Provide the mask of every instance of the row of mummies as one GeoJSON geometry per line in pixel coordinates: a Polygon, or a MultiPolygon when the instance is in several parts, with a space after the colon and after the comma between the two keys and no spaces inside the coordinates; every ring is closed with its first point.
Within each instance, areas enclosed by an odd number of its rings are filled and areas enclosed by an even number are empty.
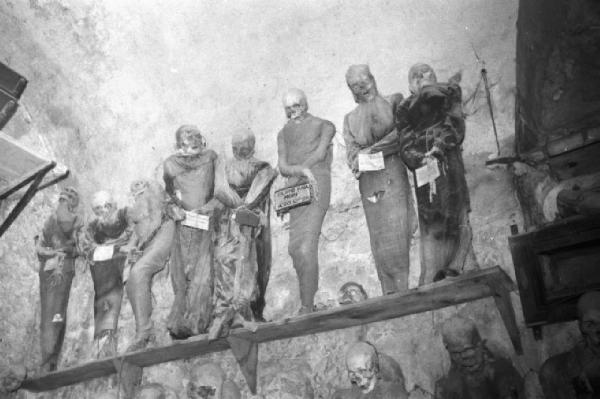
{"type": "MultiPolygon", "coordinates": [[[[261,321],[270,268],[269,189],[278,172],[254,156],[255,137],[247,130],[232,137],[233,159],[224,161],[206,146],[206,140],[195,126],[183,125],[176,132],[176,152],[163,163],[165,189],[155,181],[142,180],[131,183],[132,208],[118,208],[108,191],[96,192],[91,202],[95,218],[85,225],[78,213],[79,195],[72,187],[62,190],[56,212],[47,221],[37,244],[40,267],[42,364],[46,370],[55,370],[65,330],[66,310],[76,257],[82,256],[89,262],[95,290],[95,338],[102,342],[102,356],[116,352],[116,328],[125,286],[136,321],[136,340],[128,350],[141,350],[153,339],[151,315],[151,285],[154,274],[163,269],[169,259],[174,298],[167,325],[172,338],[182,339],[208,331],[213,338],[227,333],[228,327],[261,321]],[[211,228],[204,230],[184,225],[191,212],[211,216],[211,228]],[[95,259],[98,247],[112,247],[108,259],[95,259]]],[[[358,106],[343,119],[348,165],[359,183],[376,268],[384,295],[408,289],[409,241],[417,222],[407,170],[416,171],[425,164],[440,164],[441,175],[415,187],[420,228],[423,266],[422,283],[464,270],[466,263],[474,263],[468,218],[469,202],[460,150],[465,131],[458,82],[438,83],[432,67],[418,63],[409,70],[409,86],[412,93],[407,99],[398,94],[386,98],[380,95],[368,65],[350,66],[345,78],[358,106]],[[364,169],[360,159],[366,155],[379,156],[382,166],[364,169]]],[[[299,280],[301,306],[299,313],[312,312],[318,284],[318,244],[322,223],[329,206],[331,189],[332,140],[336,130],[333,123],[309,114],[306,96],[298,89],[290,89],[282,99],[288,121],[278,135],[278,170],[290,186],[310,182],[314,193],[311,203],[291,209],[288,250],[299,280]]]]}
{"type": "MultiPolygon", "coordinates": [[[[76,257],[82,256],[89,262],[95,291],[95,336],[101,347],[98,357],[116,354],[116,328],[125,286],[136,321],[136,340],[126,351],[143,350],[153,339],[151,291],[152,278],[169,260],[174,299],[166,326],[175,340],[207,332],[212,339],[224,335],[232,326],[254,327],[262,318],[271,260],[269,190],[278,172],[267,163],[254,158],[255,137],[248,130],[232,136],[233,159],[223,160],[207,147],[205,139],[195,126],[184,125],[176,131],[176,152],[163,163],[165,189],[155,181],[139,180],[130,185],[134,206],[119,209],[107,191],[96,192],[91,202],[95,217],[85,225],[78,212],[79,194],[72,188],[63,189],[55,212],[47,221],[37,243],[40,266],[42,369],[55,370],[64,337],[67,305],[76,257]],[[192,214],[210,215],[210,229],[204,230],[183,223],[192,214]],[[94,261],[97,248],[112,248],[106,259],[94,261]]],[[[459,82],[438,83],[432,67],[418,63],[409,70],[410,97],[380,95],[368,65],[350,66],[345,79],[358,107],[345,116],[343,133],[349,167],[357,178],[377,272],[384,295],[408,289],[409,241],[418,221],[421,232],[422,283],[428,283],[476,266],[471,242],[472,234],[468,219],[470,208],[461,151],[465,128],[459,82]],[[422,181],[416,177],[420,169],[435,164],[440,172],[422,181]],[[413,172],[417,213],[416,218],[407,169],[413,172]],[[384,161],[380,167],[364,166],[364,159],[384,161]]],[[[332,142],[336,127],[330,122],[309,114],[306,96],[298,89],[290,89],[282,99],[288,120],[278,135],[278,170],[290,187],[307,182],[314,188],[311,203],[291,209],[288,250],[298,277],[301,303],[300,314],[313,311],[318,282],[318,244],[322,223],[329,206],[331,187],[332,142]]],[[[443,338],[454,365],[441,388],[440,397],[504,398],[522,397],[522,380],[510,362],[495,358],[486,348],[473,323],[462,320],[450,324],[443,338]],[[473,376],[485,369],[486,385],[473,376]]],[[[403,381],[393,379],[374,388],[378,380],[377,350],[369,343],[358,343],[348,351],[347,363],[354,390],[338,397],[391,397],[384,392],[404,392],[403,381]]]]}

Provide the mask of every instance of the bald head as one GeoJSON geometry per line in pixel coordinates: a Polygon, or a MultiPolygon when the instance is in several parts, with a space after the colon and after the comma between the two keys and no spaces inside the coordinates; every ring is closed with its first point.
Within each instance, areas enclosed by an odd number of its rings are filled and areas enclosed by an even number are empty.
{"type": "Polygon", "coordinates": [[[295,88],[291,88],[283,95],[282,101],[286,114],[289,119],[301,119],[307,113],[308,109],[307,97],[303,91],[299,89],[295,88]]]}
{"type": "Polygon", "coordinates": [[[600,311],[600,291],[591,291],[582,295],[579,299],[577,305],[578,317],[581,319],[585,313],[587,313],[590,311],[600,311]]]}
{"type": "Polygon", "coordinates": [[[460,317],[453,317],[444,323],[442,327],[442,336],[444,344],[449,351],[453,352],[462,350],[465,348],[477,345],[481,340],[477,327],[471,320],[460,317]]]}

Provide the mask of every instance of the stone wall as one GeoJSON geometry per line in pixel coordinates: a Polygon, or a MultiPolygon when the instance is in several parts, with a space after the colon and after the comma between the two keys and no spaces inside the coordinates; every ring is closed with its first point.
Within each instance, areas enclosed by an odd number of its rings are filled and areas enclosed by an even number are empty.
{"type": "MultiPolygon", "coordinates": [[[[474,49],[487,64],[503,156],[511,152],[513,137],[516,0],[407,1],[399,2],[387,0],[278,2],[261,0],[236,2],[198,1],[163,2],[68,0],[8,0],[0,3],[0,59],[30,79],[20,110],[4,130],[32,148],[69,166],[74,176],[69,183],[78,187],[86,199],[99,187],[113,190],[124,205],[129,182],[140,177],[161,177],[160,164],[173,150],[175,128],[182,124],[197,124],[205,132],[210,147],[229,157],[229,131],[248,126],[257,134],[257,157],[276,163],[276,134],[286,120],[279,100],[288,86],[305,89],[312,114],[331,120],[341,134],[343,115],[355,106],[343,79],[349,64],[369,63],[382,93],[407,92],[407,71],[417,61],[431,63],[441,81],[462,70],[464,96],[468,115],[464,154],[471,199],[475,250],[482,267],[500,266],[515,278],[506,239],[511,224],[523,224],[509,174],[503,169],[487,169],[483,163],[496,152],[491,124],[483,91],[475,93],[480,77],[474,49]]],[[[492,348],[511,358],[531,383],[532,399],[535,395],[535,373],[543,359],[569,346],[577,337],[574,324],[546,328],[545,342],[535,342],[523,325],[518,295],[512,294],[525,347],[525,356],[516,357],[492,300],[486,300],[373,325],[264,344],[260,347],[258,396],[251,396],[230,353],[212,356],[243,389],[246,398],[327,398],[335,387],[348,385],[342,359],[346,344],[363,336],[401,363],[412,398],[430,398],[434,382],[448,369],[449,361],[440,342],[439,324],[457,312],[475,320],[492,348]]],[[[49,213],[57,189],[49,189],[38,196],[0,241],[0,332],[1,363],[24,361],[32,370],[39,361],[37,271],[32,239],[49,213]]],[[[372,297],[380,294],[356,183],[345,164],[343,140],[340,133],[334,138],[333,194],[320,245],[321,267],[319,299],[334,298],[341,281],[359,280],[372,297]]],[[[89,273],[81,264],[72,291],[61,367],[92,359],[93,292],[89,273]]],[[[286,221],[273,220],[274,262],[265,316],[273,320],[295,312],[299,306],[297,282],[287,251],[286,221]]],[[[208,359],[200,358],[146,368],[144,381],[164,381],[181,394],[191,366],[208,359]]],[[[91,398],[116,383],[113,377],[38,395],[20,391],[18,398],[91,398]]],[[[162,332],[172,296],[166,272],[154,279],[155,324],[162,332]]],[[[131,341],[134,327],[130,304],[125,298],[120,324],[120,350],[131,341]]],[[[157,337],[162,345],[170,342],[166,332],[157,337]]],[[[413,282],[419,269],[412,268],[413,282]]]]}

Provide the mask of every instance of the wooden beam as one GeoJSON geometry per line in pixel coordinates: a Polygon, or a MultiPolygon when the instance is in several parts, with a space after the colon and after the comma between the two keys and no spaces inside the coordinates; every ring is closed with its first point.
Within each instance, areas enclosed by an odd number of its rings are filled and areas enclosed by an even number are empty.
{"type": "MultiPolygon", "coordinates": [[[[514,283],[500,267],[496,267],[471,272],[405,292],[369,299],[362,302],[267,323],[260,324],[255,332],[245,329],[235,329],[230,331],[229,338],[259,343],[302,336],[386,320],[460,304],[488,297],[495,297],[500,292],[508,292],[514,290],[514,283]]],[[[206,335],[199,335],[164,347],[152,348],[137,352],[124,354],[118,357],[99,360],[79,366],[68,368],[25,380],[22,387],[33,392],[45,391],[116,373],[112,360],[119,359],[141,367],[223,351],[231,347],[226,337],[210,341],[206,335]]],[[[512,322],[506,326],[512,340],[519,333],[512,322]]],[[[511,302],[504,302],[502,306],[512,307],[511,302]]],[[[514,316],[514,312],[502,312],[514,316]]],[[[515,347],[517,351],[521,348],[515,347]]]]}
{"type": "Polygon", "coordinates": [[[0,226],[0,238],[14,221],[17,217],[31,200],[37,192],[38,188],[42,181],[44,177],[55,165],[53,162],[48,165],[35,176],[35,178],[31,184],[27,189],[25,193],[19,200],[5,219],[0,226]]]}

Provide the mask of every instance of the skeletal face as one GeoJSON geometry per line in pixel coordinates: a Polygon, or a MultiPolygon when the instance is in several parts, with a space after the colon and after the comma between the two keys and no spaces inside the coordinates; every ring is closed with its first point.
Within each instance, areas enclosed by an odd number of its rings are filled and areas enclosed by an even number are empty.
{"type": "Polygon", "coordinates": [[[409,71],[409,90],[413,93],[417,93],[421,88],[425,86],[430,85],[437,83],[437,79],[434,71],[429,65],[420,63],[412,66],[409,71]]]}
{"type": "Polygon", "coordinates": [[[356,102],[361,103],[367,102],[373,99],[377,94],[377,90],[375,81],[368,68],[364,67],[351,69],[347,72],[346,82],[353,95],[356,102]]]}
{"type": "Polygon", "coordinates": [[[285,111],[287,118],[293,120],[300,120],[307,114],[308,108],[306,96],[302,90],[296,89],[291,89],[283,96],[283,103],[285,111]]]}
{"type": "Polygon", "coordinates": [[[67,187],[60,192],[56,211],[56,215],[59,227],[63,232],[67,234],[71,232],[77,216],[76,212],[79,202],[79,195],[73,188],[67,187]]]}
{"type": "Polygon", "coordinates": [[[588,346],[593,347],[596,351],[600,351],[600,309],[588,309],[583,315],[580,322],[580,328],[588,346]]]}
{"type": "Polygon", "coordinates": [[[117,209],[117,207],[111,195],[106,191],[99,191],[94,194],[92,201],[92,209],[95,215],[99,221],[104,222],[108,222],[113,219],[117,209]]]}
{"type": "Polygon", "coordinates": [[[350,347],[346,356],[346,364],[349,378],[352,384],[356,386],[365,394],[371,392],[375,387],[378,377],[379,368],[377,352],[375,351],[374,347],[364,342],[359,342],[350,347]]]}
{"type": "Polygon", "coordinates": [[[178,155],[186,157],[192,157],[200,154],[206,146],[205,140],[200,131],[196,126],[190,125],[182,125],[176,132],[176,146],[178,155]]]}
{"type": "Polygon", "coordinates": [[[225,375],[221,368],[215,364],[209,363],[193,369],[191,378],[187,386],[187,397],[194,399],[221,399],[222,395],[222,387],[225,379],[225,375]]]}
{"type": "Polygon", "coordinates": [[[484,366],[485,356],[484,358],[485,349],[476,327],[471,321],[457,317],[450,320],[444,324],[442,333],[445,346],[450,355],[452,361],[465,373],[473,373],[478,371],[484,366]]]}
{"type": "Polygon", "coordinates": [[[366,300],[367,296],[363,288],[359,284],[355,283],[348,283],[341,287],[338,297],[338,303],[343,305],[346,304],[356,303],[366,300]]]}
{"type": "Polygon", "coordinates": [[[233,135],[232,140],[232,151],[236,159],[240,160],[249,158],[253,156],[255,151],[255,138],[253,133],[249,131],[243,131],[237,133],[233,135]]]}

